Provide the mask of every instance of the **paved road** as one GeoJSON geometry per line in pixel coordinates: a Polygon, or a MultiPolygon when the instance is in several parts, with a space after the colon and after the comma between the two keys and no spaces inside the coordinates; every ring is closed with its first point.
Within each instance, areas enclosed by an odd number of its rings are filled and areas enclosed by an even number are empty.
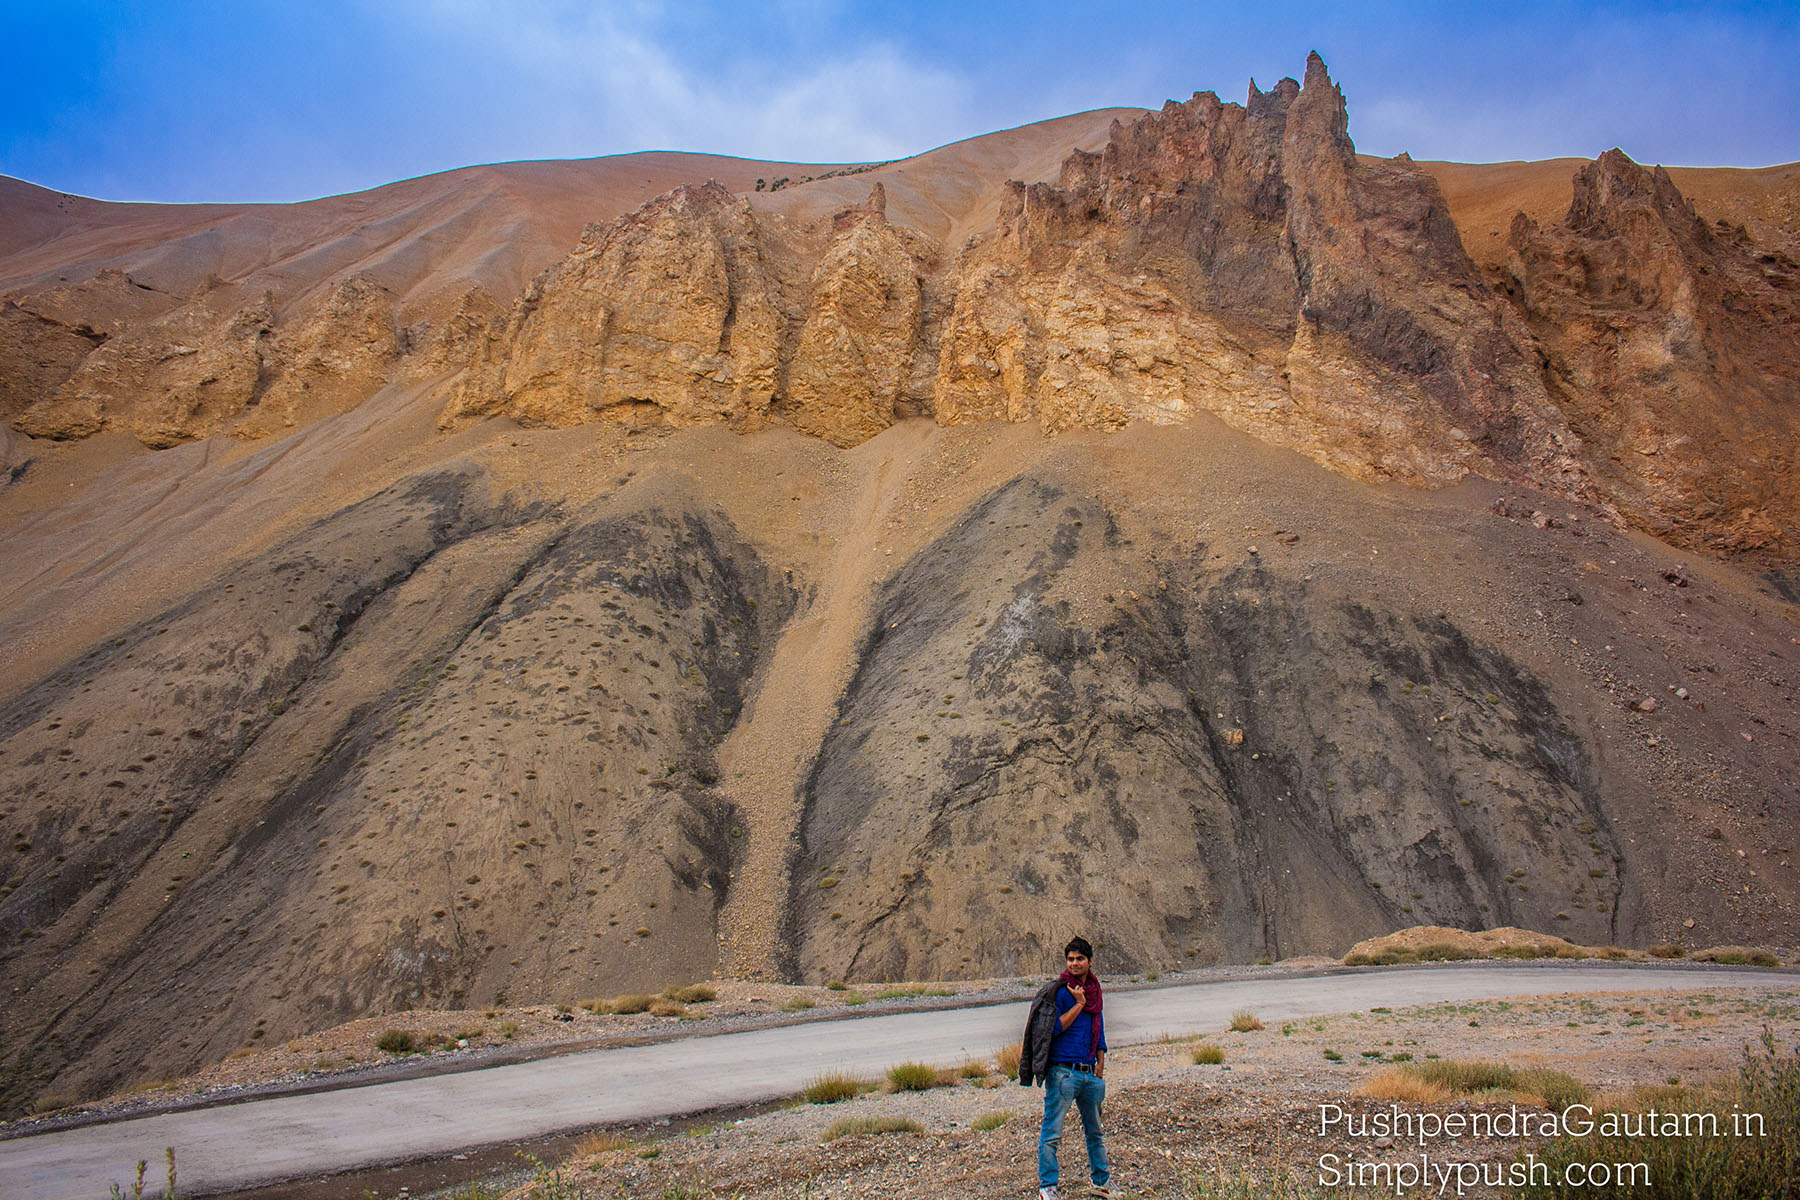
{"type": "MultiPolygon", "coordinates": [[[[139,1159],[151,1160],[151,1178],[160,1180],[164,1146],[175,1147],[183,1193],[210,1194],[306,1176],[447,1155],[482,1145],[521,1141],[568,1130],[753,1103],[796,1093],[809,1080],[829,1068],[873,1075],[900,1061],[923,1060],[949,1064],[1017,1040],[1024,1006],[1013,1004],[813,1023],[576,1054],[473,1071],[152,1116],[0,1141],[0,1196],[8,1200],[102,1200],[113,1181],[128,1183],[139,1159]]],[[[1395,1006],[1540,993],[1657,989],[1701,989],[1779,983],[1800,991],[1800,976],[1780,972],[1578,964],[1483,964],[1168,986],[1119,994],[1107,1004],[1108,1038],[1114,1046],[1223,1027],[1233,1012],[1248,1007],[1270,1021],[1384,1005],[1395,1006]]]]}

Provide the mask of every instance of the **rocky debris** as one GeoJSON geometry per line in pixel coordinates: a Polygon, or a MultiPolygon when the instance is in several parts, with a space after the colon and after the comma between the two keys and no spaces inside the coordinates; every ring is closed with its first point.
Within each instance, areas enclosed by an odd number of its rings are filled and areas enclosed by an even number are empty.
{"type": "Polygon", "coordinates": [[[0,900],[0,981],[10,996],[0,1106],[14,1108],[52,1076],[76,1091],[139,1073],[171,1074],[268,1038],[284,1040],[337,1018],[477,997],[611,994],[713,973],[716,913],[729,887],[737,824],[714,792],[713,747],[735,720],[768,626],[784,621],[792,597],[718,515],[625,504],[569,518],[494,504],[471,471],[421,477],[343,510],[0,706],[0,777],[9,796],[66,793],[56,806],[0,806],[11,852],[0,900]],[[185,1013],[178,1037],[146,1039],[143,1014],[185,1013]]]}
{"type": "Polygon", "coordinates": [[[1132,970],[1172,961],[1236,961],[1331,949],[1426,914],[1445,923],[1553,926],[1610,942],[1641,919],[1590,751],[1536,679],[1447,620],[1380,606],[1331,602],[1252,563],[1227,569],[1190,567],[1159,592],[1153,571],[1113,534],[1118,517],[1096,503],[1023,478],[988,499],[884,584],[868,644],[810,780],[790,901],[800,963],[823,979],[1011,972],[1056,950],[1069,912],[1082,912],[1112,961],[1132,970]],[[1142,580],[1108,616],[1079,615],[1082,587],[1142,580]],[[998,573],[1011,589],[976,587],[998,573]]]}
{"type": "Polygon", "coordinates": [[[678,188],[606,227],[590,226],[572,255],[533,282],[515,307],[504,332],[486,346],[466,377],[449,389],[441,420],[448,427],[474,417],[504,413],[529,425],[569,426],[637,407],[675,427],[720,420],[759,425],[777,391],[781,327],[778,288],[764,262],[755,217],[748,202],[711,183],[678,188]]]}
{"type": "Polygon", "coordinates": [[[1702,221],[1662,168],[1646,169],[1615,148],[1576,173],[1572,203],[1560,224],[1543,229],[1521,212],[1509,235],[1511,259],[1503,281],[1546,359],[1545,377],[1561,409],[1587,445],[1586,461],[1611,502],[1636,524],[1674,542],[1707,550],[1789,557],[1800,522],[1799,418],[1791,401],[1800,372],[1800,292],[1793,260],[1752,240],[1743,229],[1702,221]]]}

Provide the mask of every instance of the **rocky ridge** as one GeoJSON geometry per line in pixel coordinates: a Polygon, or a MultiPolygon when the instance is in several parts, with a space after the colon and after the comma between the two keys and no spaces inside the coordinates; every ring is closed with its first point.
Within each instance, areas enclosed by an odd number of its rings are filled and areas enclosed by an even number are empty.
{"type": "Polygon", "coordinates": [[[1516,221],[1508,266],[1483,273],[1470,258],[1435,179],[1409,160],[1357,156],[1342,92],[1315,53],[1304,74],[1232,105],[1207,92],[1115,126],[1101,151],[1073,150],[1055,183],[1007,183],[993,225],[954,247],[887,217],[884,184],[900,166],[872,167],[868,201],[812,217],[797,188],[735,195],[721,184],[683,185],[612,221],[590,224],[574,252],[530,283],[508,316],[481,287],[402,332],[399,300],[374,280],[347,276],[296,303],[212,282],[190,298],[132,294],[133,280],[115,270],[78,285],[11,297],[0,319],[0,356],[13,365],[0,401],[21,433],[59,439],[123,428],[154,447],[221,433],[260,438],[355,405],[392,378],[459,372],[442,390],[444,428],[495,415],[556,428],[607,418],[638,426],[723,421],[751,430],[774,418],[847,447],[907,416],[1034,421],[1047,430],[1180,420],[1201,409],[1354,477],[1438,486],[1475,473],[1596,502],[1675,543],[1783,562],[1800,553],[1792,464],[1796,263],[1768,230],[1703,222],[1670,180],[1612,151],[1578,173],[1568,215],[1552,228],[1516,221]]]}

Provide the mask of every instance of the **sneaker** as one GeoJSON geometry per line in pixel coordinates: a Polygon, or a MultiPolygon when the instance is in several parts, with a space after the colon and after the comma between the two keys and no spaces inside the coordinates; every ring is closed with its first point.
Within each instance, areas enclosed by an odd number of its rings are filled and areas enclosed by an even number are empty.
{"type": "Polygon", "coordinates": [[[1105,1184],[1091,1184],[1088,1190],[1088,1196],[1092,1197],[1109,1198],[1115,1194],[1110,1187],[1105,1184]]]}
{"type": "Polygon", "coordinates": [[[1056,1187],[1053,1186],[1049,1187],[1040,1187],[1039,1200],[1060,1200],[1060,1193],[1056,1187]]]}

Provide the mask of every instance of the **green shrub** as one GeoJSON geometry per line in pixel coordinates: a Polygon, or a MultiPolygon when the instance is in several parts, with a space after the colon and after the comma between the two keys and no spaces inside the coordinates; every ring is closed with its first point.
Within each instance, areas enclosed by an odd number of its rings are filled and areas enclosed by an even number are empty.
{"type": "Polygon", "coordinates": [[[999,1128],[1005,1124],[1015,1115],[1009,1111],[994,1110],[980,1115],[973,1121],[971,1126],[975,1131],[986,1132],[999,1128]]]}
{"type": "Polygon", "coordinates": [[[843,1072],[831,1072],[818,1077],[806,1085],[802,1093],[806,1101],[813,1104],[827,1104],[840,1102],[874,1089],[877,1085],[869,1081],[860,1079],[843,1072]]]}
{"type": "Polygon", "coordinates": [[[900,1132],[923,1132],[922,1127],[914,1120],[892,1117],[859,1117],[841,1119],[829,1127],[820,1138],[826,1143],[843,1137],[900,1132]]]}
{"type": "Polygon", "coordinates": [[[889,1068],[886,1077],[897,1091],[922,1091],[938,1086],[939,1076],[936,1068],[928,1064],[916,1062],[904,1062],[889,1068]]]}
{"type": "Polygon", "coordinates": [[[809,1010],[816,1006],[812,1000],[803,996],[798,996],[787,999],[778,1006],[781,1012],[797,1012],[809,1010]]]}
{"type": "Polygon", "coordinates": [[[414,1034],[406,1030],[391,1029],[383,1032],[377,1039],[377,1048],[390,1054],[401,1055],[414,1053],[417,1048],[417,1040],[414,1034]]]}

